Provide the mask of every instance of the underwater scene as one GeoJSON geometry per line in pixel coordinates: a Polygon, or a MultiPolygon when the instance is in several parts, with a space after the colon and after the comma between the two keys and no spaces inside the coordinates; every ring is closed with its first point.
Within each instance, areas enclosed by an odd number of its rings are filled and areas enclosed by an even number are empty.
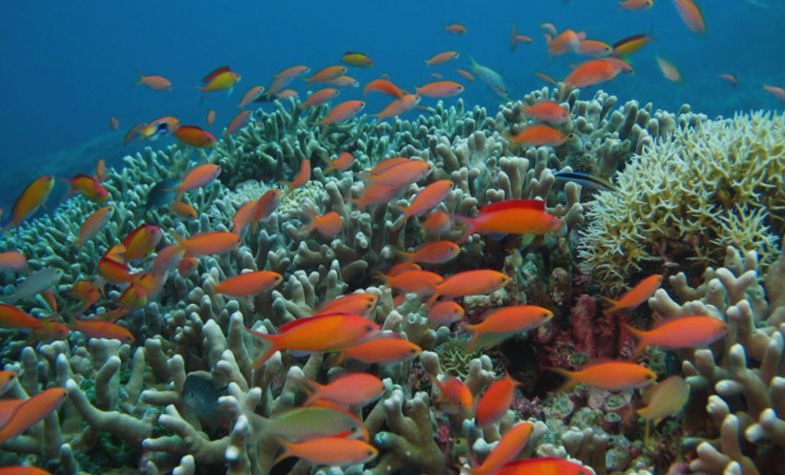
{"type": "Polygon", "coordinates": [[[8,2],[0,18],[0,84],[3,88],[0,223],[0,475],[246,474],[251,475],[667,475],[785,475],[785,29],[785,0],[493,0],[222,2],[65,2],[8,2]]]}

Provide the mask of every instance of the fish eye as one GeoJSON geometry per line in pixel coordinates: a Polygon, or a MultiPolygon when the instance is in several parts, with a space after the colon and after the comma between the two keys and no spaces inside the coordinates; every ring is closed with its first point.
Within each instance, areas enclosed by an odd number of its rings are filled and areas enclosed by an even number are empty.
{"type": "Polygon", "coordinates": [[[371,325],[367,325],[365,328],[365,330],[370,332],[371,330],[372,332],[373,328],[371,325]]]}

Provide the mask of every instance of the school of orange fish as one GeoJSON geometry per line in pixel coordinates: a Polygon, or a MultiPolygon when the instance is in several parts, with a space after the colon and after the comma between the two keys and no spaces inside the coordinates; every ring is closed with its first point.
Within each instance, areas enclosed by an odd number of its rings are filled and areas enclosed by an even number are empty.
{"type": "MultiPolygon", "coordinates": [[[[113,338],[133,345],[135,337],[122,324],[123,317],[155,300],[170,274],[188,275],[198,264],[200,256],[221,254],[238,247],[247,228],[253,236],[258,224],[273,214],[283,195],[309,182],[312,164],[306,159],[292,180],[241,206],[232,219],[232,232],[208,232],[190,236],[172,235],[173,244],[161,246],[165,231],[145,222],[104,252],[97,262],[95,278],[73,284],[68,297],[79,303],[69,316],[58,313],[58,297],[44,284],[39,291],[51,308],[52,318],[36,318],[11,303],[0,304],[0,326],[30,333],[32,342],[63,338],[75,330],[90,338],[113,338]],[[106,285],[123,290],[109,312],[82,317],[104,298],[106,285]]],[[[543,200],[511,200],[488,204],[475,217],[451,216],[435,209],[453,188],[452,180],[433,180],[399,209],[405,220],[423,218],[419,225],[432,234],[458,223],[466,229],[460,239],[429,241],[412,252],[399,252],[400,262],[387,270],[377,269],[377,277],[401,296],[414,293],[428,305],[427,318],[439,325],[456,324],[469,334],[468,350],[486,349],[545,324],[554,316],[550,310],[532,305],[519,305],[489,310],[476,325],[463,321],[464,310],[456,300],[469,295],[490,294],[506,285],[510,277],[493,269],[475,269],[444,276],[422,268],[420,264],[439,265],[455,259],[468,235],[507,234],[533,236],[559,231],[563,223],[545,210],[543,200]]],[[[376,304],[376,295],[355,292],[324,303],[314,314],[279,327],[274,335],[249,330],[263,346],[255,366],[260,367],[277,351],[334,352],[365,363],[388,364],[415,359],[421,348],[401,337],[379,337],[380,326],[364,317],[376,304]]],[[[352,373],[324,384],[309,380],[305,382],[310,395],[304,405],[350,417],[355,424],[351,431],[337,425],[316,434],[277,437],[283,451],[278,459],[294,455],[315,464],[342,465],[366,462],[378,454],[347,409],[361,407],[381,397],[384,385],[374,374],[352,373]]],[[[704,314],[664,322],[649,330],[626,328],[639,341],[632,360],[597,361],[575,370],[548,368],[565,377],[564,391],[578,384],[614,391],[633,390],[655,384],[658,375],[635,361],[649,345],[672,349],[703,347],[723,337],[726,323],[704,314]]],[[[272,78],[269,87],[253,86],[241,97],[239,113],[227,124],[223,136],[232,135],[251,121],[249,107],[262,100],[285,99],[299,95],[291,86],[300,77],[313,91],[296,106],[305,109],[334,101],[341,88],[359,86],[357,80],[347,75],[348,67],[371,67],[374,63],[365,53],[347,52],[342,58],[343,65],[329,65],[312,74],[306,65],[287,67],[272,78]]],[[[611,45],[587,38],[583,33],[544,23],[546,45],[549,55],[577,54],[591,57],[566,75],[558,86],[565,90],[601,84],[633,69],[627,59],[653,39],[647,34],[634,35],[611,45]]],[[[507,375],[493,383],[477,400],[457,376],[432,379],[438,396],[432,401],[444,412],[472,417],[480,428],[497,422],[512,403],[518,382],[507,375]]],[[[586,473],[584,468],[557,458],[516,459],[532,429],[532,424],[523,421],[507,431],[482,465],[470,468],[473,474],[586,473]]],[[[428,179],[431,164],[414,158],[392,157],[358,173],[365,185],[363,194],[354,202],[355,207],[384,206],[412,184],[428,179]]],[[[18,436],[59,407],[67,396],[64,388],[50,388],[26,400],[0,400],[0,443],[18,436]]],[[[385,76],[363,85],[362,94],[381,93],[391,97],[390,103],[374,116],[381,121],[417,108],[421,98],[447,98],[463,93],[463,84],[438,78],[407,93],[385,76]]],[[[524,109],[536,122],[508,138],[518,146],[560,146],[568,139],[557,127],[569,119],[569,112],[556,102],[544,101],[524,109]]],[[[209,149],[218,141],[209,131],[168,116],[132,126],[123,141],[152,140],[169,133],[184,146],[209,149]]],[[[679,412],[689,391],[681,377],[672,377],[658,383],[648,406],[639,410],[648,430],[648,423],[679,412]]],[[[205,162],[190,169],[170,191],[176,195],[170,210],[184,219],[197,217],[198,212],[184,200],[187,194],[219,178],[220,166],[205,162]]],[[[229,277],[215,285],[214,292],[241,299],[270,291],[283,281],[281,274],[262,270],[229,277]]],[[[29,184],[14,203],[7,227],[17,227],[44,203],[55,184],[54,176],[43,176],[29,184]]],[[[105,164],[100,161],[93,174],[79,174],[67,180],[73,192],[92,202],[105,205],[109,195],[100,182],[106,178],[105,164]]],[[[631,312],[648,299],[662,283],[662,275],[652,275],[615,300],[609,300],[608,314],[631,312]]],[[[310,212],[310,222],[300,230],[328,237],[336,235],[345,223],[338,213],[329,211],[321,215],[310,212]]],[[[211,72],[202,79],[201,93],[232,90],[241,78],[226,65],[211,72]]],[[[332,106],[318,125],[324,128],[356,117],[365,107],[364,101],[351,99],[332,106]]],[[[112,206],[102,205],[86,218],[75,240],[81,245],[94,237],[112,214],[112,206]]],[[[693,33],[706,31],[700,10],[692,0],[673,0],[679,16],[693,33]]],[[[0,271],[25,272],[25,257],[14,250],[0,253],[0,271]]],[[[325,164],[324,173],[343,172],[356,168],[350,151],[325,164]]],[[[173,84],[163,76],[139,74],[139,83],[155,91],[169,90],[173,84]]],[[[427,67],[447,64],[460,56],[456,51],[444,51],[425,60],[427,67]]],[[[659,56],[656,60],[666,79],[678,82],[682,77],[675,66],[659,56]]],[[[623,0],[620,7],[631,10],[652,8],[654,0],[623,0]]],[[[0,372],[0,395],[14,383],[17,375],[7,370],[0,372]]],[[[510,47],[533,41],[512,25],[510,47]]],[[[447,34],[467,35],[467,27],[456,23],[443,28],[447,34]]],[[[785,101],[785,89],[764,84],[763,88],[785,101]]],[[[458,67],[457,73],[467,81],[475,81],[473,72],[458,67]]],[[[39,469],[17,467],[17,473],[45,473],[39,469]]],[[[718,76],[734,85],[737,77],[725,72],[718,76]]],[[[208,129],[217,118],[211,109],[206,118],[208,129]]],[[[487,84],[506,97],[502,83],[487,84]]],[[[537,76],[557,86],[558,82],[538,71],[537,76]]],[[[120,122],[113,116],[109,125],[116,130],[120,122]]]]}

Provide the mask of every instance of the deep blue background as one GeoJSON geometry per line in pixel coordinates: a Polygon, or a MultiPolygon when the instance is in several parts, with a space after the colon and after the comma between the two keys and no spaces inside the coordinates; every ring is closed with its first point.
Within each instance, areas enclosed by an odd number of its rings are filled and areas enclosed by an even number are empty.
{"type": "MultiPolygon", "coordinates": [[[[700,37],[689,32],[678,17],[670,0],[656,0],[653,9],[639,13],[620,10],[616,0],[479,1],[475,0],[317,1],[197,1],[67,2],[52,0],[8,3],[0,16],[0,89],[4,94],[0,114],[3,147],[0,163],[10,169],[21,167],[31,177],[52,172],[67,174],[89,171],[86,164],[125,153],[119,146],[124,130],[133,123],[172,114],[186,122],[204,125],[205,112],[214,107],[219,113],[212,131],[217,135],[234,114],[241,95],[254,84],[268,84],[271,74],[292,64],[305,64],[314,69],[338,62],[344,50],[362,50],[377,62],[373,69],[351,71],[362,83],[386,72],[404,89],[431,80],[423,59],[449,48],[461,52],[459,63],[433,68],[455,79],[454,65],[467,66],[469,55],[502,73],[514,98],[543,85],[531,72],[541,70],[561,79],[580,58],[574,55],[548,59],[538,23],[545,21],[587,32],[588,37],[612,43],[631,34],[653,31],[657,40],[634,57],[636,72],[603,87],[623,100],[652,101],[658,108],[675,109],[687,101],[697,110],[714,115],[759,108],[782,109],[784,105],[760,89],[762,81],[785,86],[785,8],[780,1],[769,8],[760,8],[742,0],[702,0],[708,33],[700,37]],[[200,106],[197,85],[204,74],[225,63],[244,76],[233,96],[213,94],[200,106]],[[136,67],[147,74],[163,74],[175,84],[171,92],[155,92],[134,84],[136,67]],[[668,58],[682,70],[685,81],[680,86],[663,80],[654,63],[655,53],[668,58]],[[513,55],[507,38],[514,19],[520,32],[535,37],[532,45],[521,44],[513,55]],[[440,27],[452,22],[464,23],[470,31],[462,37],[444,34],[440,27]],[[723,71],[737,73],[741,84],[735,90],[715,76],[723,71]],[[76,148],[91,140],[98,144],[81,154],[55,153],[76,148]],[[110,132],[107,123],[112,114],[120,119],[121,132],[110,132]]],[[[480,84],[467,84],[464,101],[494,107],[497,99],[480,84]]],[[[7,173],[0,196],[5,205],[24,184],[17,173],[11,181],[7,173]]],[[[376,112],[385,105],[384,97],[371,97],[366,112],[376,112]]],[[[342,92],[342,100],[360,95],[357,89],[342,92]]],[[[305,93],[304,83],[298,82],[300,94],[305,93]]]]}

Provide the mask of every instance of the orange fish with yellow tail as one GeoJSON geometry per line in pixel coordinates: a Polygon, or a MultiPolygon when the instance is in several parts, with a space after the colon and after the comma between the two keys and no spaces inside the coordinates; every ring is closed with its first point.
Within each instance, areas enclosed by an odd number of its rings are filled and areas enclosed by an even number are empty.
{"type": "Polygon", "coordinates": [[[551,367],[545,368],[564,377],[566,380],[559,390],[566,391],[577,385],[581,384],[610,391],[620,391],[636,389],[646,386],[655,382],[657,377],[656,373],[645,367],[629,361],[615,360],[604,360],[586,364],[577,371],[573,371],[551,367]]]}
{"type": "Polygon", "coordinates": [[[19,405],[2,428],[0,428],[0,445],[10,439],[18,436],[53,412],[57,410],[67,397],[67,391],[63,388],[56,387],[42,391],[28,399],[19,405]]]}
{"type": "Polygon", "coordinates": [[[626,324],[623,326],[639,341],[632,358],[637,358],[645,348],[651,345],[657,345],[669,350],[688,348],[706,347],[724,336],[727,330],[727,325],[723,320],[705,315],[675,317],[657,324],[653,329],[646,331],[637,329],[626,324]]]}
{"type": "Polygon", "coordinates": [[[22,192],[12,206],[11,215],[9,221],[4,227],[17,226],[26,218],[32,215],[46,200],[54,185],[55,181],[54,176],[42,176],[31,182],[22,192]]]}
{"type": "Polygon", "coordinates": [[[604,314],[608,315],[624,311],[629,311],[633,310],[648,299],[660,286],[664,277],[659,274],[653,274],[643,279],[631,289],[615,300],[609,298],[601,297],[604,301],[608,302],[610,306],[604,310],[604,314]]]}
{"type": "Polygon", "coordinates": [[[562,225],[562,221],[545,211],[544,200],[508,200],[487,205],[480,210],[477,217],[471,218],[456,216],[457,220],[463,223],[467,228],[463,235],[455,242],[462,243],[470,235],[474,233],[486,234],[491,233],[503,233],[525,235],[538,235],[559,230],[562,225]]]}

